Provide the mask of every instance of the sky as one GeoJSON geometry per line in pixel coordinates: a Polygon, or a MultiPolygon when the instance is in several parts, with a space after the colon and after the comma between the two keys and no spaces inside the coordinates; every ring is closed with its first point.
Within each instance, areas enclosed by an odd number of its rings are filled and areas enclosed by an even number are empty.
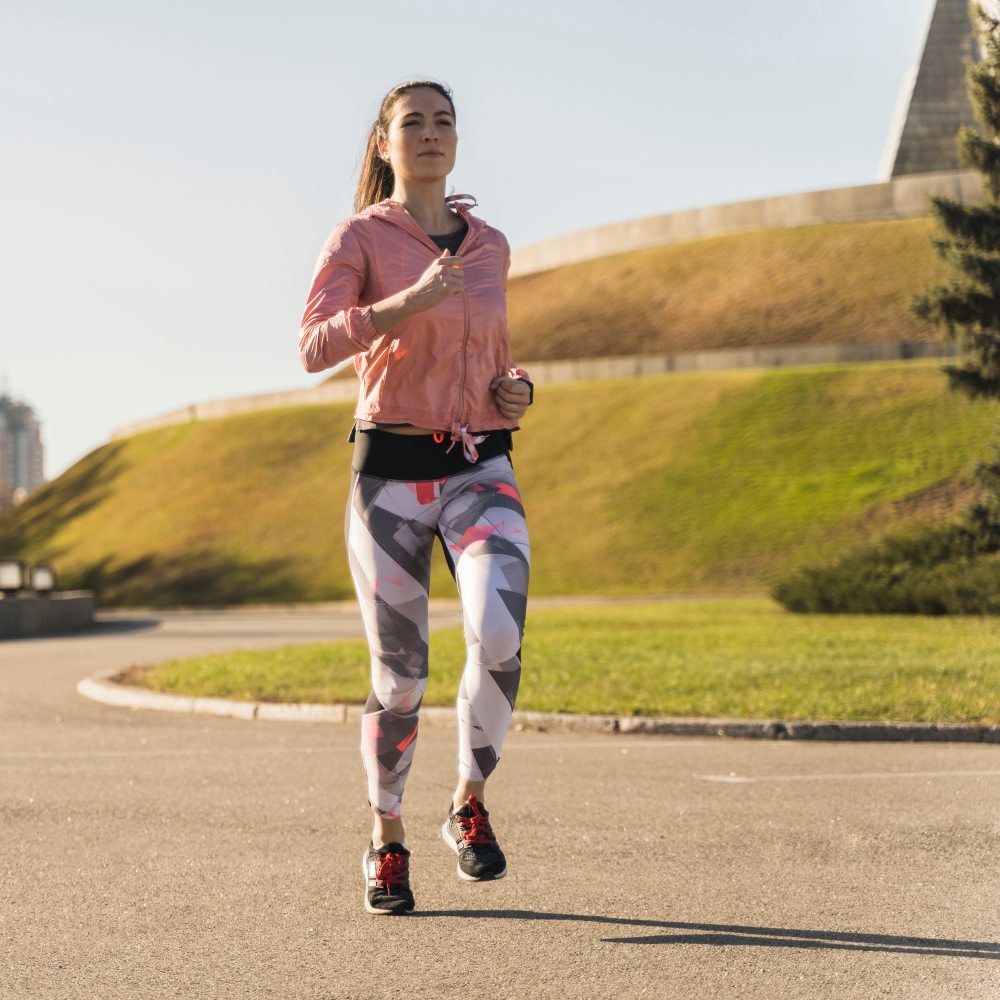
{"type": "Polygon", "coordinates": [[[173,0],[168,4],[4,0],[0,8],[0,375],[12,393],[33,405],[43,424],[47,476],[54,477],[125,424],[203,400],[315,385],[324,377],[303,372],[297,356],[298,325],[318,252],[333,225],[350,215],[359,150],[385,91],[413,75],[442,79],[454,89],[460,139],[453,188],[477,196],[480,216],[506,233],[513,247],[602,224],[704,205],[874,181],[899,88],[915,47],[927,0],[840,0],[835,4],[804,4],[797,0],[718,1],[714,3],[564,0],[456,5],[450,3],[173,0]]]}

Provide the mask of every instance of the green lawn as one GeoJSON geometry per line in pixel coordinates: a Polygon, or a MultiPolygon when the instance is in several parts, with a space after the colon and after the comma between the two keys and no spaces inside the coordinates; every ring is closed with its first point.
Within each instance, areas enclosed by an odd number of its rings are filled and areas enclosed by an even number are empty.
{"type": "MultiPolygon", "coordinates": [[[[514,464],[526,506],[532,545],[532,594],[761,593],[775,574],[841,552],[846,545],[875,537],[913,519],[947,512],[938,501],[961,501],[964,478],[994,433],[996,407],[949,393],[936,364],[914,362],[801,369],[733,371],[541,387],[515,441],[514,464]]],[[[276,410],[155,430],[96,450],[0,520],[0,555],[54,563],[63,586],[94,588],[103,606],[334,600],[354,595],[343,544],[343,514],[350,476],[350,404],[276,410]]],[[[432,596],[454,596],[454,585],[438,557],[432,575],[432,596]]]]}
{"type": "MultiPolygon", "coordinates": [[[[524,666],[517,707],[526,710],[626,715],[959,722],[987,725],[1000,722],[1000,622],[995,619],[789,615],[768,600],[743,598],[544,610],[529,614],[523,650],[524,666]]],[[[167,663],[145,671],[131,671],[128,682],[173,693],[255,700],[323,703],[364,701],[369,691],[367,646],[361,641],[225,654],[167,663]]],[[[432,633],[430,680],[424,704],[445,705],[454,703],[464,659],[464,643],[460,629],[432,633]]]]}

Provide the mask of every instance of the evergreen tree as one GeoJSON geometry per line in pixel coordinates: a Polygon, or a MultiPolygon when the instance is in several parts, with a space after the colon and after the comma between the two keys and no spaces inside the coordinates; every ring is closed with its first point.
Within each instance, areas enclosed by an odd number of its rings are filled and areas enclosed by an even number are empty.
{"type": "Polygon", "coordinates": [[[931,209],[945,235],[933,242],[938,253],[952,268],[949,283],[928,288],[913,299],[912,310],[916,317],[943,326],[948,337],[956,341],[965,358],[944,368],[952,387],[973,396],[1000,399],[1000,24],[979,3],[970,4],[970,14],[979,42],[982,61],[968,65],[969,98],[982,132],[963,126],[958,137],[961,164],[981,173],[986,199],[985,204],[973,205],[931,195],[931,209]]]}
{"type": "MultiPolygon", "coordinates": [[[[777,581],[772,594],[792,611],[836,613],[1000,614],[1000,443],[996,443],[991,459],[979,465],[975,474],[982,495],[954,522],[910,526],[875,543],[860,545],[829,565],[804,567],[777,581]]],[[[961,350],[962,358],[943,367],[951,387],[973,397],[1000,400],[1000,22],[978,3],[972,3],[969,12],[979,43],[981,60],[967,68],[970,101],[981,130],[963,128],[958,136],[961,164],[980,173],[986,198],[983,204],[971,205],[938,196],[929,199],[942,235],[933,244],[950,268],[950,280],[916,295],[910,307],[917,318],[940,325],[961,350]]]]}
{"type": "MultiPolygon", "coordinates": [[[[938,253],[950,266],[951,276],[947,284],[930,287],[913,298],[911,309],[917,318],[943,326],[947,337],[956,342],[963,355],[962,360],[942,367],[951,387],[970,396],[1000,400],[1000,23],[980,3],[971,3],[970,15],[982,59],[967,66],[968,96],[981,131],[963,126],[957,137],[961,164],[980,173],[986,198],[984,204],[972,205],[932,195],[930,208],[944,234],[933,242],[938,253]]],[[[983,497],[966,511],[964,520],[987,552],[1000,550],[1000,446],[995,446],[993,458],[977,466],[976,477],[983,497]]]]}

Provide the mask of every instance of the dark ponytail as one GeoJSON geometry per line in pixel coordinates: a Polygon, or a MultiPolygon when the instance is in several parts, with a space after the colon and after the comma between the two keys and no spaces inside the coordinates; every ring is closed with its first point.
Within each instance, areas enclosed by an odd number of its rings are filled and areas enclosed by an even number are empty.
{"type": "Polygon", "coordinates": [[[378,149],[378,140],[387,138],[389,125],[395,104],[404,93],[419,88],[431,88],[448,100],[454,119],[455,109],[451,91],[444,84],[429,80],[411,80],[398,85],[388,92],[382,101],[377,119],[370,128],[361,167],[359,181],[354,201],[354,212],[358,213],[370,206],[390,197],[395,187],[395,175],[390,163],[383,159],[378,149]]]}

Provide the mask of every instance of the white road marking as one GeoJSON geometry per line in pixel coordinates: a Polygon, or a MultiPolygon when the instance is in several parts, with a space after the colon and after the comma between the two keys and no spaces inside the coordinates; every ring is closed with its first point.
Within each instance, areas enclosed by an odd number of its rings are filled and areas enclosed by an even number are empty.
{"type": "Polygon", "coordinates": [[[980,771],[939,771],[917,772],[894,772],[838,774],[789,775],[736,776],[732,775],[695,775],[696,779],[724,783],[753,783],[769,781],[853,780],[864,780],[894,778],[924,778],[949,777],[1000,776],[1000,770],[984,770],[980,771]]]}

